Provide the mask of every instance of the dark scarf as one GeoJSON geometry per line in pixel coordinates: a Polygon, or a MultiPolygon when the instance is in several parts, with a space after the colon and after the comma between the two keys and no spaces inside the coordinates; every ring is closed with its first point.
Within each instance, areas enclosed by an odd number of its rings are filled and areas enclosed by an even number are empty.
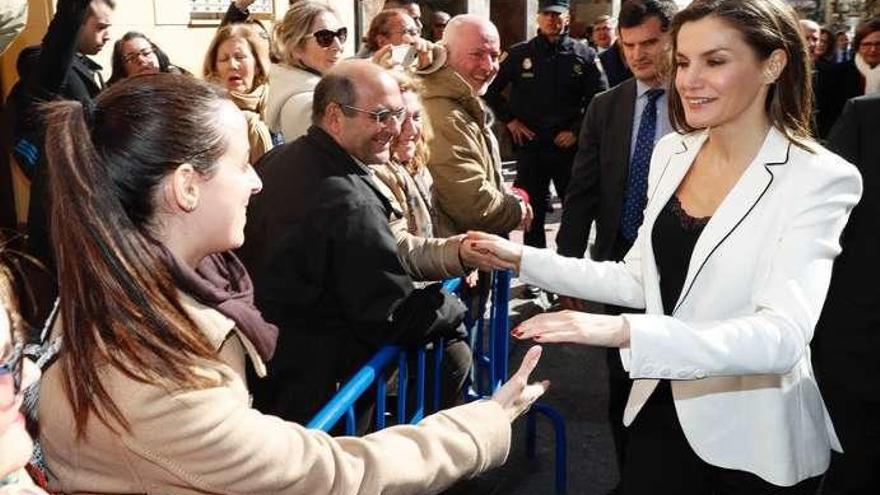
{"type": "Polygon", "coordinates": [[[182,263],[165,247],[161,246],[160,255],[169,267],[177,287],[203,304],[216,310],[234,321],[238,329],[252,342],[263,361],[270,360],[276,348],[278,329],[275,325],[266,322],[254,304],[253,284],[243,264],[232,252],[217,253],[205,257],[195,270],[182,263]]]}

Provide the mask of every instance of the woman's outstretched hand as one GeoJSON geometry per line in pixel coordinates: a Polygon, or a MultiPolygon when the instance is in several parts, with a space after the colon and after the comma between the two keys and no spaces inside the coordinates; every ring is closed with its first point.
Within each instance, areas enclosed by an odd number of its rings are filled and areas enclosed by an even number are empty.
{"type": "Polygon", "coordinates": [[[533,346],[527,352],[523,359],[517,372],[495,392],[491,399],[498,402],[507,413],[511,422],[525,412],[546,391],[550,384],[548,380],[530,384],[528,382],[529,376],[538,364],[542,350],[540,346],[533,346]]]}
{"type": "Polygon", "coordinates": [[[621,316],[615,316],[585,313],[576,311],[562,311],[540,314],[529,319],[517,326],[511,333],[515,338],[522,340],[531,339],[539,343],[571,343],[607,347],[629,347],[630,330],[626,319],[621,316]]]}
{"type": "Polygon", "coordinates": [[[513,270],[518,273],[522,255],[522,246],[498,236],[476,231],[469,231],[463,242],[463,249],[467,251],[468,257],[474,260],[474,264],[479,268],[485,270],[498,269],[513,270]]]}

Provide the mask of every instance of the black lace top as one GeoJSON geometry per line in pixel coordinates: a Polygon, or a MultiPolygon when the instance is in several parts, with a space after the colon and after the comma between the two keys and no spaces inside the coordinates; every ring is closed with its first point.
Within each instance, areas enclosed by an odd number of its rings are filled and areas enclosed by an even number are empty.
{"type": "Polygon", "coordinates": [[[683,209],[679,200],[675,194],[670,199],[660,213],[653,227],[652,236],[653,249],[660,280],[660,289],[665,315],[671,315],[683,287],[693,249],[703,229],[711,217],[696,218],[689,215],[683,209]]]}

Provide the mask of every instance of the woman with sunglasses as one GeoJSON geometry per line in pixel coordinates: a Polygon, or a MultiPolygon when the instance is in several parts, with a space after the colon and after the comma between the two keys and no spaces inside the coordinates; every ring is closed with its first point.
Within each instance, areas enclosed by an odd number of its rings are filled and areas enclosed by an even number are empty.
{"type": "Polygon", "coordinates": [[[537,363],[540,348],[530,349],[518,374],[492,398],[431,415],[417,426],[392,427],[361,438],[338,438],[251,409],[245,374],[248,361],[259,375],[274,352],[277,331],[253,305],[253,284],[232,250],[243,245],[247,203],[263,186],[249,163],[245,119],[220,87],[191,78],[159,74],[117,84],[100,95],[88,124],[82,105],[66,100],[47,106],[47,149],[51,177],[52,221],[59,280],[59,314],[49,337],[61,344],[57,360],[45,370],[40,387],[39,415],[41,442],[50,474],[49,487],[67,493],[142,494],[273,494],[436,493],[462,477],[475,475],[501,463],[510,445],[510,423],[544,391],[544,385],[526,386],[527,376],[537,363]]]}
{"type": "Polygon", "coordinates": [[[186,70],[171,64],[168,56],[144,34],[134,31],[129,31],[114,43],[114,47],[112,55],[112,73],[107,85],[110,85],[128,77],[143,74],[162,73],[190,74],[186,70]]]}
{"type": "MultiPolygon", "coordinates": [[[[21,411],[24,389],[39,379],[39,372],[34,364],[24,358],[22,353],[25,334],[21,318],[17,313],[11,274],[5,265],[0,264],[0,495],[39,495],[45,493],[35,487],[23,468],[30,459],[33,447],[31,439],[25,427],[25,419],[21,411]]],[[[0,244],[0,255],[4,248],[0,244]]]]}
{"type": "Polygon", "coordinates": [[[272,67],[269,80],[270,89],[267,107],[267,123],[272,131],[282,133],[285,141],[290,142],[303,135],[311,124],[311,113],[314,91],[323,73],[340,61],[347,36],[347,28],[343,26],[334,9],[326,4],[310,0],[302,0],[291,5],[284,17],[274,28],[274,40],[276,49],[281,62],[272,67]]]}

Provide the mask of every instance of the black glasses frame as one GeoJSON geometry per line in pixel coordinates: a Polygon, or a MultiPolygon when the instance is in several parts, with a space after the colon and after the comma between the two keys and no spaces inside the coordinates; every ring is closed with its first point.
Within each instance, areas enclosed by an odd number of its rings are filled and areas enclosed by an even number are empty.
{"type": "Polygon", "coordinates": [[[23,379],[23,365],[24,345],[21,343],[16,343],[13,348],[12,354],[9,360],[4,363],[0,363],[0,376],[7,375],[7,374],[12,376],[14,394],[17,395],[20,393],[23,379]]]}
{"type": "Polygon", "coordinates": [[[347,27],[342,27],[335,31],[327,29],[318,30],[310,35],[310,36],[314,37],[318,45],[323,48],[326,48],[332,45],[334,38],[338,38],[341,44],[346,43],[348,32],[347,27]]]}

